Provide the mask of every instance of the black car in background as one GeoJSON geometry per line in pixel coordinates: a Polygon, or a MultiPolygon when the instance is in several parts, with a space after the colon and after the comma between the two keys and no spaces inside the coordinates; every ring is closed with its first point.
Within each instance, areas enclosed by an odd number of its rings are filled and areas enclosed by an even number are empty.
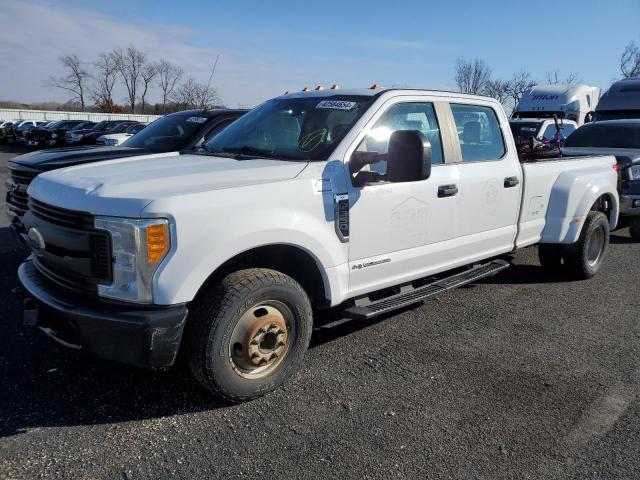
{"type": "MultiPolygon", "coordinates": [[[[27,189],[31,181],[40,173],[64,167],[119,158],[174,151],[188,151],[196,149],[246,112],[248,110],[192,110],[170,114],[155,121],[134,136],[128,139],[125,146],[105,147],[86,147],[64,148],[52,150],[41,150],[16,157],[7,162],[11,177],[7,182],[7,193],[6,204],[7,212],[12,220],[11,228],[19,234],[24,234],[21,219],[29,207],[27,189]]],[[[176,162],[181,161],[177,155],[176,162]]]]}
{"type": "Polygon", "coordinates": [[[92,121],[86,121],[66,131],[63,144],[68,145],[72,135],[77,132],[84,130],[89,130],[95,127],[97,123],[92,121]]]}
{"type": "Polygon", "coordinates": [[[14,129],[14,139],[16,143],[26,144],[27,140],[27,136],[32,129],[40,127],[44,127],[49,122],[43,121],[29,121],[23,123],[19,126],[14,129]]]}
{"type": "Polygon", "coordinates": [[[81,120],[60,120],[44,127],[36,127],[31,130],[29,140],[32,141],[32,146],[54,146],[62,144],[66,131],[84,122],[81,120]]]}
{"type": "Polygon", "coordinates": [[[96,139],[100,136],[109,133],[109,130],[123,123],[129,123],[132,121],[126,120],[104,120],[92,126],[91,128],[81,129],[72,132],[70,136],[65,138],[65,144],[71,146],[89,145],[94,144],[96,139]]]}
{"type": "Polygon", "coordinates": [[[139,123],[140,122],[134,121],[117,121],[120,122],[108,128],[104,131],[93,131],[83,135],[82,141],[82,145],[96,145],[97,139],[103,135],[115,133],[122,133],[130,127],[139,123]]]}

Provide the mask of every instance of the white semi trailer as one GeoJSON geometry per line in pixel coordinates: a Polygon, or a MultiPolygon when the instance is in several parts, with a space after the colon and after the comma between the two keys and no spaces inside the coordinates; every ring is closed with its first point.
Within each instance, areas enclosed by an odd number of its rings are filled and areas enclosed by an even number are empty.
{"type": "Polygon", "coordinates": [[[600,96],[600,88],[586,85],[536,85],[527,92],[518,103],[512,115],[513,118],[533,118],[538,119],[551,118],[555,115],[562,119],[575,121],[579,126],[589,121],[592,117],[600,96]]]}

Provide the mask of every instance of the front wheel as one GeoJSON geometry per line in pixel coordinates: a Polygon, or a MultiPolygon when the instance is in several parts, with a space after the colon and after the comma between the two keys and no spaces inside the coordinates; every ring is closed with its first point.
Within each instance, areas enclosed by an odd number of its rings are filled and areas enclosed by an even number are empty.
{"type": "Polygon", "coordinates": [[[289,276],[271,269],[248,269],[235,272],[227,276],[197,300],[187,324],[185,349],[188,364],[196,379],[218,399],[230,403],[237,403],[261,396],[275,389],[284,383],[299,369],[310,340],[312,328],[312,311],[308,297],[300,285],[289,276]]]}
{"type": "Polygon", "coordinates": [[[607,216],[603,212],[593,211],[588,213],[581,231],[580,236],[576,242],[565,247],[563,258],[567,268],[568,273],[572,276],[579,279],[587,279],[593,277],[600,269],[606,255],[609,242],[609,224],[607,216]]]}

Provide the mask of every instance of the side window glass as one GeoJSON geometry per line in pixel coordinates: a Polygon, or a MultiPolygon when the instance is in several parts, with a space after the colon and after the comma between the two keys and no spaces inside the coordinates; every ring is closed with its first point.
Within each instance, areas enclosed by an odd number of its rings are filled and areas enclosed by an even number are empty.
{"type": "Polygon", "coordinates": [[[484,161],[499,160],[506,152],[504,141],[498,120],[495,111],[490,107],[475,105],[451,104],[451,108],[454,118],[462,152],[463,161],[484,161]]]}
{"type": "MultiPolygon", "coordinates": [[[[556,128],[555,124],[549,124],[546,128],[543,135],[544,140],[551,141],[556,141],[556,128]]],[[[560,131],[560,139],[563,140],[567,138],[575,129],[574,125],[569,124],[561,126],[560,131]]]]}
{"type": "Polygon", "coordinates": [[[354,184],[373,183],[377,181],[386,181],[387,167],[387,157],[390,137],[393,132],[400,130],[416,130],[422,133],[431,143],[431,164],[440,164],[444,163],[441,137],[436,115],[432,103],[403,103],[392,106],[378,119],[373,127],[357,148],[355,154],[360,155],[375,157],[375,161],[368,164],[354,173],[354,184]]]}

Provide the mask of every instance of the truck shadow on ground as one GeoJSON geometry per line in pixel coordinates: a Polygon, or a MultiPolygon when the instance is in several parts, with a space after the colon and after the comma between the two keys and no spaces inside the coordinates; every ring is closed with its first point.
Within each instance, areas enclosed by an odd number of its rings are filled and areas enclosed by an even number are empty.
{"type": "MultiPolygon", "coordinates": [[[[59,347],[37,331],[22,325],[20,299],[11,292],[18,284],[16,272],[18,266],[27,255],[26,249],[15,240],[8,228],[0,228],[0,253],[2,260],[0,283],[0,367],[4,374],[0,378],[0,391],[2,395],[0,406],[0,437],[16,435],[34,428],[100,424],[149,419],[221,408],[214,404],[208,393],[193,380],[184,363],[165,371],[150,371],[99,360],[87,354],[59,347]]],[[[398,315],[402,310],[366,321],[342,319],[339,310],[319,311],[310,348],[315,348],[398,315]]],[[[537,283],[550,281],[549,275],[540,267],[528,265],[516,265],[483,283],[537,283]]],[[[404,309],[404,311],[420,308],[421,303],[404,309]]]]}

